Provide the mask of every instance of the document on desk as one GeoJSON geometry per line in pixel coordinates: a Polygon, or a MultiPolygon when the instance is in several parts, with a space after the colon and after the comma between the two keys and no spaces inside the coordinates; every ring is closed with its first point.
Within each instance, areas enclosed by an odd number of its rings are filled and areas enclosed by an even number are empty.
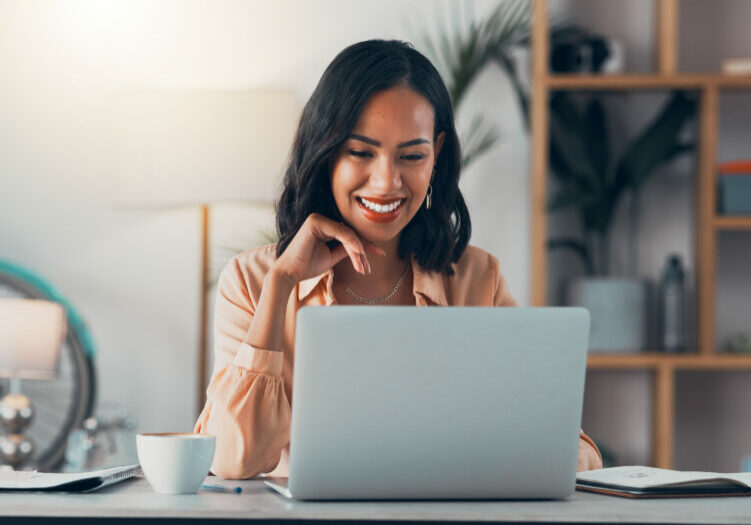
{"type": "Polygon", "coordinates": [[[119,467],[79,473],[44,473],[33,471],[0,471],[0,491],[30,491],[63,492],[90,492],[132,477],[141,472],[141,465],[128,465],[119,467]]]}
{"type": "Polygon", "coordinates": [[[634,498],[725,496],[751,495],[751,473],[724,473],[689,471],[680,471],[641,466],[622,466],[581,472],[577,473],[576,489],[581,490],[634,498]]]}

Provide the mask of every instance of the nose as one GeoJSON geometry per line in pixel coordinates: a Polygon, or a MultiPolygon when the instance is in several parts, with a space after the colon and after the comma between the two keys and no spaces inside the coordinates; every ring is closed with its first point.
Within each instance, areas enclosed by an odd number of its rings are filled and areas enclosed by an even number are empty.
{"type": "Polygon", "coordinates": [[[379,162],[374,164],[369,178],[369,184],[372,189],[383,195],[388,195],[401,189],[402,183],[401,174],[399,168],[393,160],[388,158],[382,157],[379,162]]]}

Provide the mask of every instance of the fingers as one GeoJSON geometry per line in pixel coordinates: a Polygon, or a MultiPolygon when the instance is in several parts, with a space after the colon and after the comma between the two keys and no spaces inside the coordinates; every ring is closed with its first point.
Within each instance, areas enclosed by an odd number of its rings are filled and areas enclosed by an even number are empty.
{"type": "MultiPolygon", "coordinates": [[[[311,215],[311,225],[315,236],[319,239],[325,241],[335,239],[341,243],[341,247],[345,250],[351,261],[355,270],[362,274],[370,273],[370,265],[366,255],[363,243],[351,228],[321,216],[311,215]]],[[[332,253],[333,264],[334,264],[343,258],[341,252],[337,252],[338,246],[332,253]]]]}
{"type": "Polygon", "coordinates": [[[358,273],[371,273],[371,268],[369,262],[364,255],[357,254],[354,261],[343,244],[339,244],[332,250],[331,254],[332,260],[331,265],[334,266],[344,258],[350,256],[350,260],[352,260],[353,266],[358,273]]]}
{"type": "Polygon", "coordinates": [[[387,254],[384,250],[374,243],[370,241],[364,241],[365,248],[369,251],[378,255],[384,256],[387,254]]]}

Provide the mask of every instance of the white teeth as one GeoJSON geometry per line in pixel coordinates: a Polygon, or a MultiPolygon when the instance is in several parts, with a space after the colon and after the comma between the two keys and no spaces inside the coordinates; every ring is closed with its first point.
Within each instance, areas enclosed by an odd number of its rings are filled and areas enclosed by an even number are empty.
{"type": "Polygon", "coordinates": [[[401,204],[402,200],[396,201],[387,205],[383,205],[372,202],[365,199],[361,197],[360,200],[366,208],[367,208],[378,213],[388,213],[396,209],[401,204]]]}

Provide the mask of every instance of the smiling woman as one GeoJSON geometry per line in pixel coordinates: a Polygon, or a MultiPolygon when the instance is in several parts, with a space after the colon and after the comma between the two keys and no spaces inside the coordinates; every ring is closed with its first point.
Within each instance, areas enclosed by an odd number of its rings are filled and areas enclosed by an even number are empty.
{"type": "MultiPolygon", "coordinates": [[[[426,58],[405,42],[372,40],[346,47],[329,65],[303,111],[285,175],[283,192],[277,206],[278,243],[237,254],[220,276],[215,311],[215,363],[206,403],[194,430],[216,435],[216,453],[211,471],[225,478],[247,478],[263,472],[285,477],[288,472],[289,434],[296,312],[305,305],[372,304],[427,306],[516,306],[494,256],[468,245],[471,229],[468,211],[458,187],[461,157],[449,95],[436,69],[426,58]]],[[[582,432],[579,453],[579,470],[602,466],[597,446],[582,432]]]]}

